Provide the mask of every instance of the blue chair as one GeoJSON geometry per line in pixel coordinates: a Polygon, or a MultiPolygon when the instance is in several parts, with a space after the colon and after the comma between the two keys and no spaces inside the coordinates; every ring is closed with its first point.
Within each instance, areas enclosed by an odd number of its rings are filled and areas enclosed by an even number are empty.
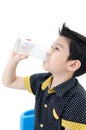
{"type": "Polygon", "coordinates": [[[25,111],[25,112],[21,114],[20,119],[20,130],[34,130],[34,110],[27,110],[29,111],[25,111]]]}

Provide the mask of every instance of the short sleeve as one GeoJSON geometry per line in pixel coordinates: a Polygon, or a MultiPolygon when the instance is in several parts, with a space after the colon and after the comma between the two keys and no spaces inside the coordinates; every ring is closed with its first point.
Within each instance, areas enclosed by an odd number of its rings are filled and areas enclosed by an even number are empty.
{"type": "Polygon", "coordinates": [[[39,90],[42,84],[47,78],[47,76],[48,78],[50,74],[48,73],[39,73],[37,74],[36,74],[29,76],[24,77],[24,83],[25,87],[29,92],[34,94],[35,96],[36,91],[39,90]]]}
{"type": "Polygon", "coordinates": [[[68,102],[69,103],[65,106],[62,118],[62,126],[66,128],[68,128],[72,130],[86,130],[86,98],[77,94],[68,102]]]}

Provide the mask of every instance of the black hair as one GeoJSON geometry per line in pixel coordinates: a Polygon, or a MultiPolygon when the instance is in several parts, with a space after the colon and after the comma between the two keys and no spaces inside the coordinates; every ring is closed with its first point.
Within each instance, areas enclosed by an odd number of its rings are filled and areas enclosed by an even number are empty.
{"type": "Polygon", "coordinates": [[[68,59],[69,60],[79,60],[81,63],[81,65],[79,69],[75,71],[74,75],[72,76],[76,77],[81,75],[85,73],[86,73],[86,37],[80,34],[79,33],[69,29],[65,24],[66,23],[64,23],[61,30],[59,28],[59,32],[60,36],[64,36],[68,38],[70,38],[69,50],[70,52],[68,59]]]}

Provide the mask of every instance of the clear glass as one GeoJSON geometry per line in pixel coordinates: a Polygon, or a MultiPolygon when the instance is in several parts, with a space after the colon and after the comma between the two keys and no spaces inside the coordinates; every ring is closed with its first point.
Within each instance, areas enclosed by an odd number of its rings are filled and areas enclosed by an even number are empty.
{"type": "Polygon", "coordinates": [[[16,41],[14,48],[14,50],[16,53],[23,54],[27,54],[33,57],[38,58],[44,60],[46,59],[47,47],[41,46],[43,45],[38,44],[31,40],[22,38],[18,38],[16,41]]]}

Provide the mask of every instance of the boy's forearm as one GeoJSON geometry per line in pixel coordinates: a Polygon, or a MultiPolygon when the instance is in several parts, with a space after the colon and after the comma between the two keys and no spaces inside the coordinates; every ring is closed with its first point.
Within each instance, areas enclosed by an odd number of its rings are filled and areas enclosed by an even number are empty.
{"type": "Polygon", "coordinates": [[[16,78],[16,69],[18,62],[18,61],[13,60],[15,59],[10,58],[9,59],[6,65],[5,69],[3,73],[2,80],[3,84],[6,84],[4,85],[9,86],[16,78]]]}
{"type": "Polygon", "coordinates": [[[20,61],[24,59],[28,58],[28,55],[19,54],[12,52],[8,61],[4,70],[2,78],[2,82],[5,86],[18,89],[25,89],[24,84],[24,79],[25,78],[21,77],[16,76],[16,69],[19,62],[20,61]]]}

